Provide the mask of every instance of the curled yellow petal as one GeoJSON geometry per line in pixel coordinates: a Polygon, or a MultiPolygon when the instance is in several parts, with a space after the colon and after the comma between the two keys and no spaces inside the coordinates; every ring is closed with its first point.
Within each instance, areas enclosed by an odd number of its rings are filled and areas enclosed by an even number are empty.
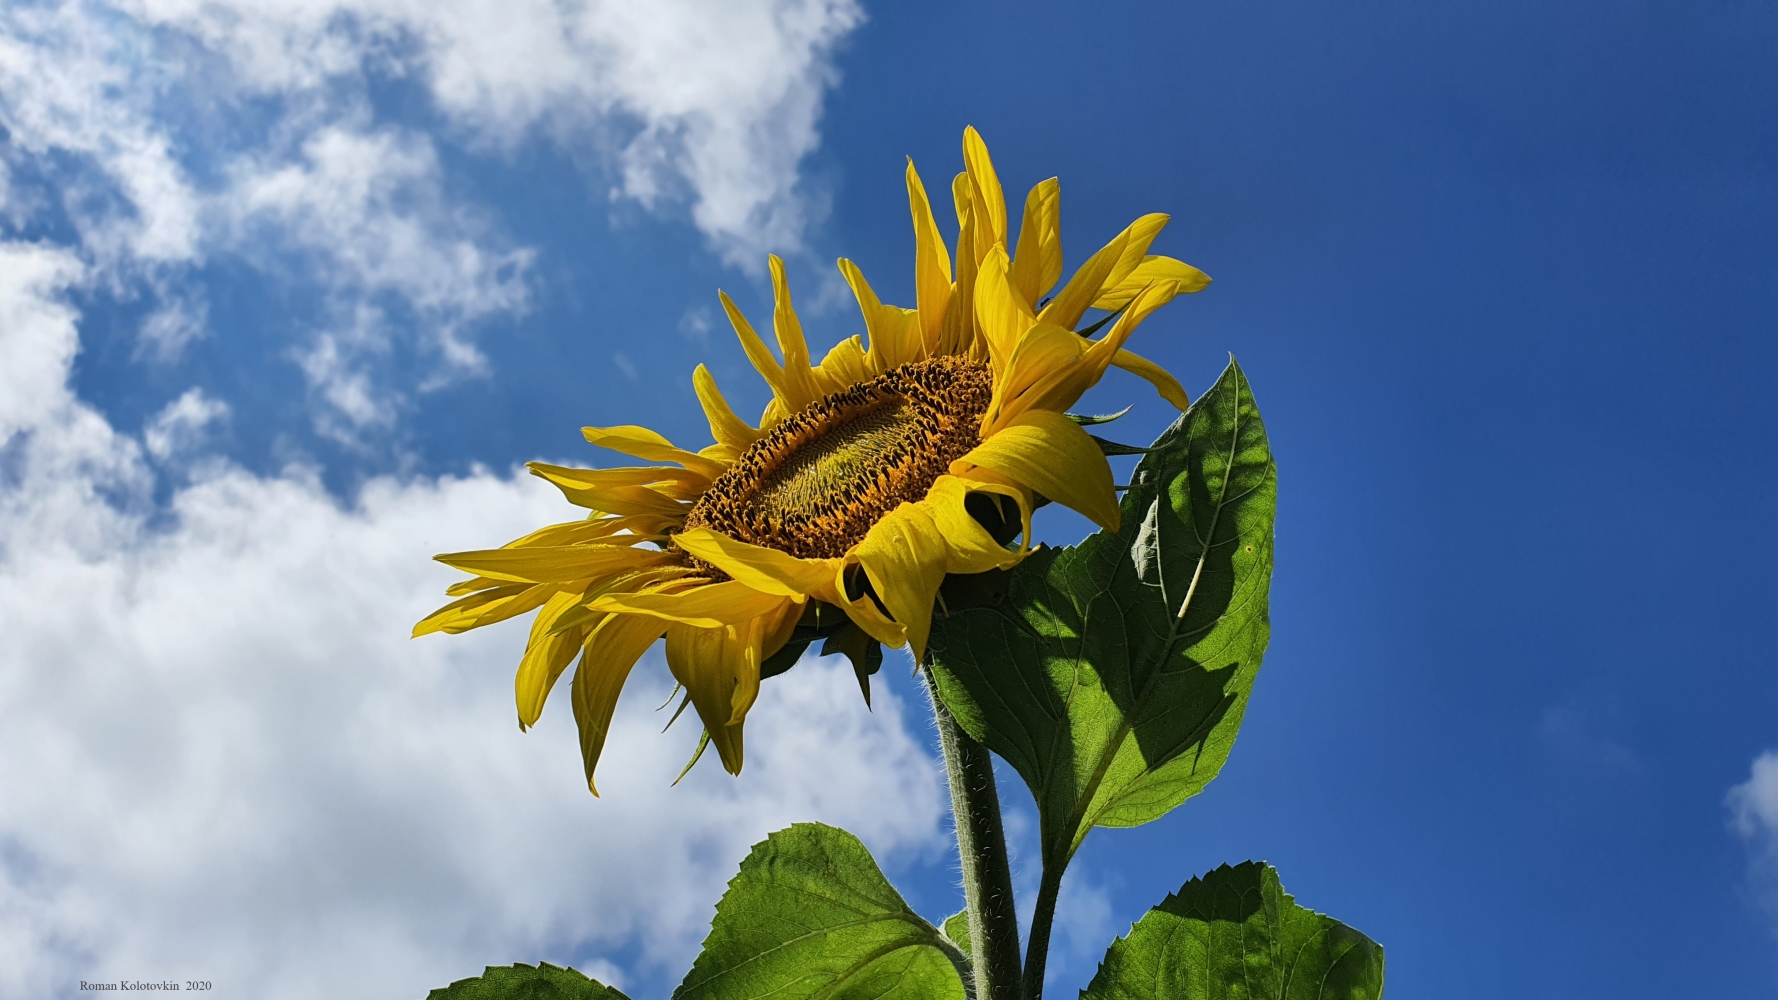
{"type": "Polygon", "coordinates": [[[960,475],[972,465],[984,467],[1024,483],[1050,499],[1069,507],[1109,530],[1118,530],[1119,512],[1109,465],[1092,437],[1064,414],[1046,410],[1030,410],[1015,417],[1008,425],[951,465],[952,475],[960,475]]]}
{"type": "Polygon", "coordinates": [[[573,680],[572,700],[589,791],[598,796],[593,775],[609,729],[616,702],[628,675],[641,655],[670,627],[666,621],[646,616],[612,615],[605,618],[587,635],[573,680]]]}
{"type": "Polygon", "coordinates": [[[918,505],[930,517],[938,535],[946,543],[945,572],[957,574],[970,574],[1009,568],[1019,562],[1026,549],[1010,550],[998,542],[967,509],[967,498],[974,493],[986,493],[1010,498],[1023,509],[1024,504],[1017,491],[996,484],[970,481],[947,475],[940,477],[918,505]]]}

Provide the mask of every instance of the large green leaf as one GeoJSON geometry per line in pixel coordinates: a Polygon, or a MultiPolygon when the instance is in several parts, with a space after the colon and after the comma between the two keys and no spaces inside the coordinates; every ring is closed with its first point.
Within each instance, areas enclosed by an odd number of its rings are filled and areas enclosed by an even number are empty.
{"type": "Polygon", "coordinates": [[[940,696],[969,734],[1001,755],[1023,776],[1038,801],[1046,863],[1064,864],[1093,826],[1133,826],[1157,818],[1199,791],[1217,774],[1232,746],[1267,640],[1276,479],[1267,439],[1246,378],[1232,361],[1215,386],[1153,444],[1123,498],[1121,531],[1096,533],[1077,546],[1039,551],[997,581],[962,579],[946,586],[948,615],[937,615],[930,645],[940,696]]]}
{"type": "Polygon", "coordinates": [[[431,990],[426,1000],[629,1000],[621,992],[591,979],[571,968],[561,968],[544,962],[534,967],[520,963],[509,967],[488,967],[482,976],[459,980],[447,987],[431,990]]]}
{"type": "Polygon", "coordinates": [[[962,999],[964,957],[937,929],[914,913],[886,880],[862,843],[844,830],[806,822],[775,833],[754,848],[722,898],[702,953],[674,996],[675,1000],[795,1000],[962,999]]]}
{"type": "Polygon", "coordinates": [[[1190,882],[1145,915],[1126,936],[1114,942],[1081,1000],[1379,1000],[1384,987],[1384,950],[1366,936],[1336,920],[1300,906],[1281,887],[1275,870],[1259,862],[1246,862],[1235,867],[1225,866],[1190,882]]]}

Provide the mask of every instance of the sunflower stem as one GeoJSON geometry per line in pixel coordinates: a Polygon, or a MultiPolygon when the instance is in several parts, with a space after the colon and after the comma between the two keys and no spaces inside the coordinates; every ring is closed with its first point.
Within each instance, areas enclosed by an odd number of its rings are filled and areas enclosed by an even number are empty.
{"type": "Polygon", "coordinates": [[[965,733],[940,700],[931,673],[924,670],[950,786],[973,956],[975,1000],[1021,1000],[1021,971],[1017,918],[1004,831],[990,752],[965,733]]]}

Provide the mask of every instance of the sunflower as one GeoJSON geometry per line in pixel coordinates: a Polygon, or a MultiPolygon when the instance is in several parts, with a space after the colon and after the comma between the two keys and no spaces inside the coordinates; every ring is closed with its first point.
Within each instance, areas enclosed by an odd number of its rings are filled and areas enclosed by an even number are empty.
{"type": "Polygon", "coordinates": [[[529,464],[590,516],[547,527],[496,549],[439,555],[437,560],[474,576],[446,590],[455,600],[419,623],[413,633],[459,632],[536,611],[514,684],[521,730],[534,724],[553,685],[578,653],[571,691],[589,787],[621,687],[640,656],[664,636],[667,661],[731,774],[742,770],[742,727],[768,661],[801,629],[830,637],[827,649],[853,654],[874,642],[924,655],[935,596],[945,576],[1009,568],[1030,552],[1030,513],[1044,499],[1067,505],[1103,527],[1116,529],[1120,512],[1110,469],[1099,445],[1065,411],[1113,365],[1137,374],[1183,411],[1188,397],[1172,375],[1122,346],[1144,318],[1177,294],[1205,288],[1209,277],[1178,260],[1146,253],[1168,216],[1143,215],[1084,263],[1051,298],[1062,271],[1057,180],[1042,181],[1026,197],[1016,248],[1009,252],[1006,203],[986,146],[972,127],[963,139],[965,167],[951,185],[959,224],[955,268],[911,159],[905,173],[915,233],[916,307],[884,305],[852,261],[837,262],[862,311],[865,335],[843,340],[813,365],[779,257],[771,257],[776,355],[726,294],[718,293],[745,352],[774,394],[756,427],[736,415],[702,364],[692,378],[715,443],[694,453],[638,425],[583,429],[588,442],[659,465],[597,470],[529,464]],[[1083,333],[1075,330],[1089,308],[1112,314],[1083,333]]]}

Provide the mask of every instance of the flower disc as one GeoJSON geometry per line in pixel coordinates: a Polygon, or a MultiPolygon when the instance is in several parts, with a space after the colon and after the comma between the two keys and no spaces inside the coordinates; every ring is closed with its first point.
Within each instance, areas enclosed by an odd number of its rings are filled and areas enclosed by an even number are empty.
{"type": "Polygon", "coordinates": [[[919,502],[952,462],[979,444],[979,425],[993,395],[991,368],[953,355],[909,363],[819,400],[784,421],[740,455],[731,468],[716,479],[686,516],[685,528],[707,527],[742,541],[773,548],[802,558],[836,558],[863,539],[875,522],[904,502],[919,502]]]}

